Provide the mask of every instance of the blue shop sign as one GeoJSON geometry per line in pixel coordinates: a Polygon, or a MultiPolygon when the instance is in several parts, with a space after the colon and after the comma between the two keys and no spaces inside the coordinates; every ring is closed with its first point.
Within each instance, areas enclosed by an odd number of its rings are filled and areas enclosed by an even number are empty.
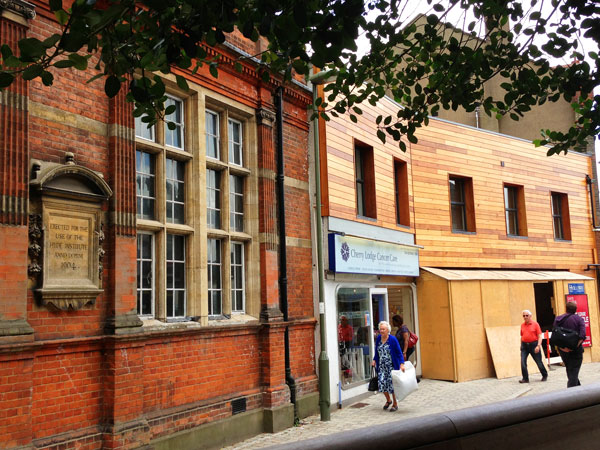
{"type": "Polygon", "coordinates": [[[571,294],[583,294],[585,293],[584,284],[585,283],[568,283],[568,293],[571,294]]]}
{"type": "Polygon", "coordinates": [[[335,272],[385,275],[418,276],[419,272],[418,248],[409,246],[339,235],[331,233],[329,237],[329,269],[335,272]]]}

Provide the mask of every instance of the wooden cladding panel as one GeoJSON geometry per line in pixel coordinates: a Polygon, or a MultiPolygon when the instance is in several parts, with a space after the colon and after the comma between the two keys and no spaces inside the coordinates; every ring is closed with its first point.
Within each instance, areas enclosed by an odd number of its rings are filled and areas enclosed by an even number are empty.
{"type": "Polygon", "coordinates": [[[543,148],[539,149],[524,141],[443,122],[431,120],[430,125],[419,132],[419,142],[411,147],[415,226],[417,230],[417,243],[425,247],[420,252],[420,264],[425,266],[570,268],[581,272],[591,260],[590,249],[594,247],[585,175],[591,172],[591,159],[585,155],[571,153],[567,155],[547,157],[543,148]],[[452,233],[448,197],[447,177],[449,173],[472,178],[477,232],[473,234],[452,233]],[[504,183],[524,186],[524,191],[528,237],[506,237],[503,187],[504,183]],[[550,200],[550,192],[558,189],[568,195],[572,241],[563,242],[554,240],[550,200]]]}
{"type": "Polygon", "coordinates": [[[395,142],[381,143],[377,137],[375,123],[368,121],[380,114],[395,114],[396,105],[383,99],[376,108],[369,105],[355,125],[345,116],[330,121],[327,128],[328,196],[329,206],[328,215],[393,229],[416,232],[416,242],[424,247],[420,252],[420,262],[422,266],[459,267],[567,268],[581,272],[591,260],[591,250],[594,246],[585,174],[593,173],[589,156],[573,153],[547,158],[545,148],[537,148],[525,141],[434,119],[418,132],[419,142],[409,146],[407,153],[401,152],[395,142]],[[377,198],[377,220],[367,220],[356,217],[356,195],[354,183],[353,144],[356,140],[373,147],[377,198]],[[448,174],[472,178],[476,233],[453,233],[451,227],[448,174]],[[527,237],[507,237],[504,210],[503,184],[523,185],[527,222],[527,237]],[[399,227],[396,221],[394,192],[394,159],[408,162],[410,228],[399,227]],[[554,190],[568,195],[571,241],[556,241],[554,237],[550,194],[554,190]]]}
{"type": "Polygon", "coordinates": [[[411,173],[409,154],[401,151],[396,142],[390,142],[383,144],[376,136],[375,118],[381,114],[396,114],[397,108],[393,102],[383,99],[376,108],[370,105],[362,105],[364,115],[358,116],[358,124],[352,123],[346,115],[328,122],[327,129],[327,162],[329,169],[327,181],[329,208],[328,215],[336,217],[404,231],[413,231],[405,226],[399,226],[396,222],[396,216],[394,176],[394,159],[408,162],[409,198],[409,222],[412,227],[412,189],[410,185],[411,173]],[[375,220],[360,218],[356,216],[356,193],[354,183],[354,159],[353,154],[355,141],[365,144],[373,148],[373,159],[375,178],[376,205],[377,209],[375,220]]]}

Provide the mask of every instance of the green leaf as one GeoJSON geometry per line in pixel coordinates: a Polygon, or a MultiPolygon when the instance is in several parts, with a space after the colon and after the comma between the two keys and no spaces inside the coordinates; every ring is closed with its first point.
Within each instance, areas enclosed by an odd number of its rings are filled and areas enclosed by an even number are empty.
{"type": "Polygon", "coordinates": [[[114,75],[110,75],[110,76],[106,78],[104,89],[106,94],[110,99],[116,96],[120,90],[121,86],[121,82],[120,82],[119,78],[114,75]]]}
{"type": "Polygon", "coordinates": [[[216,64],[211,63],[209,67],[209,71],[210,73],[214,78],[218,78],[218,71],[216,65],[216,64]]]}
{"type": "Polygon", "coordinates": [[[24,66],[24,64],[20,59],[15,56],[12,55],[3,60],[5,68],[6,67],[11,67],[18,68],[24,66]]]}
{"type": "Polygon", "coordinates": [[[11,85],[14,80],[14,75],[9,73],[0,71],[0,89],[6,88],[7,87],[11,85]]]}
{"type": "Polygon", "coordinates": [[[64,60],[57,61],[54,63],[52,65],[57,68],[66,68],[73,67],[75,63],[72,61],[68,59],[64,59],[64,60]]]}
{"type": "Polygon", "coordinates": [[[42,44],[45,48],[51,48],[55,46],[60,40],[62,35],[58,34],[53,34],[53,35],[43,41],[42,44]]]}
{"type": "Polygon", "coordinates": [[[74,64],[72,66],[78,70],[86,70],[87,68],[88,59],[87,58],[76,53],[70,53],[68,57],[74,64]]]}
{"type": "Polygon", "coordinates": [[[0,54],[1,54],[3,59],[6,59],[13,55],[12,49],[8,46],[8,45],[4,44],[0,46],[0,54]]]}
{"type": "Polygon", "coordinates": [[[25,62],[33,62],[37,60],[46,53],[46,49],[41,41],[35,38],[25,38],[18,41],[18,45],[21,52],[21,60],[25,62]]]}
{"type": "Polygon", "coordinates": [[[377,136],[380,140],[381,142],[385,144],[386,142],[386,135],[383,131],[379,129],[376,134],[377,134],[377,136]]]}
{"type": "Polygon", "coordinates": [[[57,11],[62,9],[62,0],[50,0],[49,2],[50,10],[53,11],[57,11]]]}
{"type": "Polygon", "coordinates": [[[64,25],[68,22],[69,18],[69,15],[65,10],[61,9],[54,12],[55,16],[60,24],[64,25]]]}
{"type": "Polygon", "coordinates": [[[41,75],[41,77],[42,81],[45,86],[51,86],[53,83],[54,77],[52,73],[47,71],[43,71],[41,75]]]}
{"type": "MultiPolygon", "coordinates": [[[[188,83],[184,77],[179,75],[176,75],[176,81],[179,88],[183,90],[188,91],[189,89],[188,83]]],[[[213,75],[213,76],[217,77],[214,75],[213,75]]]]}
{"type": "Polygon", "coordinates": [[[22,76],[23,80],[28,81],[34,79],[42,74],[43,70],[41,66],[36,64],[33,64],[28,67],[23,71],[22,76]]]}

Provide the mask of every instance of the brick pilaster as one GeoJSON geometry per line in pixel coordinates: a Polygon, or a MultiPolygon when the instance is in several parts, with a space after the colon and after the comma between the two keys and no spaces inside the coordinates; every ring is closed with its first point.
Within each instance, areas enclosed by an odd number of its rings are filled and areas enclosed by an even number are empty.
{"type": "Polygon", "coordinates": [[[106,331],[117,333],[129,332],[142,325],[136,311],[136,236],[135,221],[136,207],[135,166],[135,152],[134,119],[132,115],[132,104],[126,101],[126,89],[123,87],[116,97],[110,100],[109,113],[109,159],[110,163],[109,182],[114,193],[110,206],[110,225],[108,231],[109,259],[110,267],[108,271],[109,279],[107,294],[109,306],[106,331]]]}
{"type": "Polygon", "coordinates": [[[263,407],[268,408],[272,408],[286,404],[290,402],[290,394],[289,389],[285,381],[285,368],[284,339],[285,325],[283,322],[265,326],[261,331],[260,339],[261,349],[261,383],[263,387],[263,407]]]}
{"type": "Polygon", "coordinates": [[[257,114],[259,183],[259,214],[260,220],[259,229],[261,237],[260,250],[261,272],[261,319],[264,321],[281,320],[282,315],[279,309],[279,284],[277,234],[276,187],[275,177],[276,173],[276,164],[273,125],[274,127],[275,114],[267,109],[260,109],[257,114]]]}
{"type": "MultiPolygon", "coordinates": [[[[0,300],[0,339],[25,340],[32,338],[33,331],[26,320],[27,310],[27,259],[28,237],[27,221],[28,197],[28,116],[27,108],[28,92],[28,83],[18,77],[11,86],[0,92],[0,300]]],[[[18,48],[17,42],[26,37],[28,26],[27,19],[35,17],[34,6],[15,1],[0,6],[0,42],[7,44],[16,52],[18,48]]]]}

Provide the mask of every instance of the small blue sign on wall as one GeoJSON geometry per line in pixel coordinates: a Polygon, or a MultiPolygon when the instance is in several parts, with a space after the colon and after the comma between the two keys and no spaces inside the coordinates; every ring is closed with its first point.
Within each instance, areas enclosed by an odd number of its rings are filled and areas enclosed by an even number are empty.
{"type": "Polygon", "coordinates": [[[568,290],[569,294],[583,294],[585,293],[584,284],[585,283],[568,283],[568,290]]]}

